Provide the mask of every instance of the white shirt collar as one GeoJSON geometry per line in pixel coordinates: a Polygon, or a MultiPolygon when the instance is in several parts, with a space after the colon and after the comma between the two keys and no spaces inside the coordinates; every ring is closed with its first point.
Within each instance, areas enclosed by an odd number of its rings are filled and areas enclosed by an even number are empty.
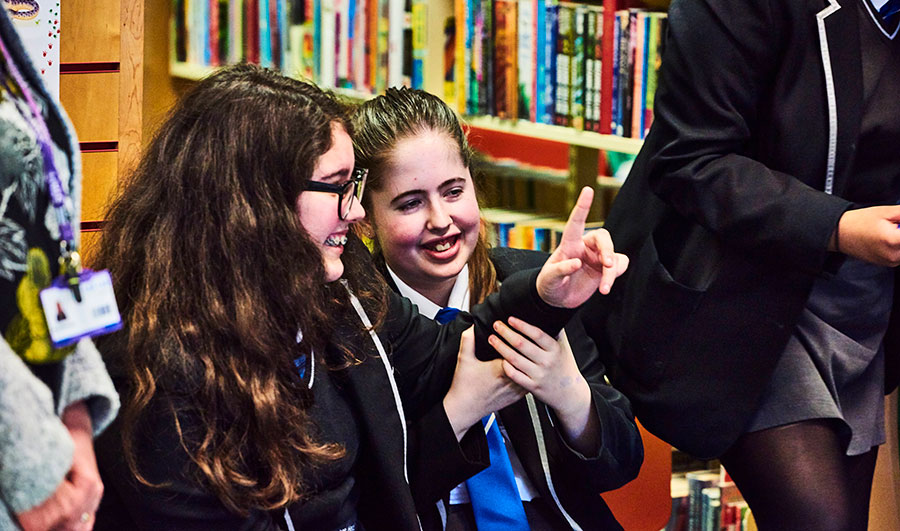
{"type": "MultiPolygon", "coordinates": [[[[385,264],[389,273],[396,285],[400,294],[408,299],[418,307],[419,313],[433,320],[437,313],[442,307],[431,301],[404,282],[400,278],[390,267],[385,264]]],[[[470,298],[468,276],[468,266],[467,263],[458,274],[454,285],[451,291],[447,305],[464,311],[468,311],[470,307],[470,298]]]]}

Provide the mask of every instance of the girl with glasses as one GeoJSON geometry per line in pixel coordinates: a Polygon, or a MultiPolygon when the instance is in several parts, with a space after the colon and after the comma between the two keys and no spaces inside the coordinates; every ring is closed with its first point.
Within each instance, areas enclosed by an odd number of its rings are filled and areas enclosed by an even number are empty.
{"type": "MultiPolygon", "coordinates": [[[[484,417],[497,421],[508,464],[491,452],[490,471],[507,465],[515,478],[510,509],[504,509],[504,529],[614,529],[621,528],[599,494],[618,487],[636,477],[643,458],[642,442],[627,398],[603,381],[605,370],[596,348],[577,319],[569,323],[559,341],[523,319],[512,319],[494,327],[499,338],[491,341],[503,357],[503,372],[493,374],[486,365],[458,375],[441,404],[435,404],[429,414],[411,425],[419,441],[413,461],[412,486],[425,529],[493,529],[490,504],[497,504],[495,490],[484,492],[481,475],[460,483],[435,481],[434,457],[444,452],[436,436],[450,428],[462,434],[484,417]]],[[[392,288],[412,301],[423,315],[441,320],[441,307],[469,308],[495,291],[515,271],[541,265],[547,256],[540,252],[488,247],[471,172],[473,154],[457,116],[443,101],[427,92],[395,88],[361,105],[354,114],[356,161],[370,169],[369,190],[364,200],[368,213],[366,229],[374,239],[375,259],[392,288]]]]}
{"type": "MultiPolygon", "coordinates": [[[[608,237],[582,238],[580,230],[591,195],[586,193],[574,214],[567,247],[548,268],[509,281],[503,292],[442,328],[416,315],[411,304],[389,294],[371,271],[367,252],[348,230],[365,215],[354,188],[361,191],[364,180],[354,161],[350,123],[343,105],[317,87],[251,66],[228,67],[200,82],[179,103],[147,149],[140,165],[110,211],[98,259],[114,278],[126,329],[104,343],[108,363],[123,395],[123,417],[99,443],[98,458],[108,489],[96,523],[101,529],[419,529],[419,522],[406,479],[410,438],[403,413],[415,418],[442,398],[454,374],[457,352],[492,356],[488,340],[494,320],[507,318],[512,309],[543,323],[554,334],[571,313],[556,306],[575,307],[601,288],[605,293],[627,262],[614,254],[608,237]]],[[[459,443],[459,481],[472,471],[466,457],[483,449],[484,438],[459,443]]]]}

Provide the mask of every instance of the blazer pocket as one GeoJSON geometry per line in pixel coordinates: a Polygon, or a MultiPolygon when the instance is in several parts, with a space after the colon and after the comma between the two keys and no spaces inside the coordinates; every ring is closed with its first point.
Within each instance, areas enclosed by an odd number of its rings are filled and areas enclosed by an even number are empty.
{"type": "Polygon", "coordinates": [[[619,353],[620,361],[631,377],[648,387],[655,387],[666,372],[670,360],[682,348],[686,329],[685,322],[694,311],[706,290],[687,286],[676,281],[661,261],[653,235],[649,235],[641,248],[625,288],[621,317],[622,321],[619,353]]]}

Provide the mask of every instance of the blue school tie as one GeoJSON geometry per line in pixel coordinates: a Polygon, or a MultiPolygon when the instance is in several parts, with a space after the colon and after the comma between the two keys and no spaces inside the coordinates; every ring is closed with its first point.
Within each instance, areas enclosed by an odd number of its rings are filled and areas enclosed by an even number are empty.
{"type": "Polygon", "coordinates": [[[451,307],[444,307],[439,310],[435,316],[434,320],[440,324],[446,324],[452,321],[460,311],[459,309],[451,307]]]}
{"type": "Polygon", "coordinates": [[[505,443],[494,414],[489,414],[482,419],[483,426],[490,426],[486,431],[491,466],[465,481],[478,531],[526,531],[530,529],[518,489],[505,443]]]}
{"type": "MultiPolygon", "coordinates": [[[[494,414],[489,414],[482,419],[482,425],[487,427],[486,436],[489,450],[490,466],[466,481],[467,487],[478,531],[529,531],[529,527],[503,437],[494,414]]],[[[445,324],[453,320],[460,310],[452,307],[443,307],[437,313],[434,320],[441,324],[445,324]]]]}
{"type": "Polygon", "coordinates": [[[878,11],[879,14],[884,21],[887,21],[888,18],[900,11],[900,0],[888,0],[878,11]]]}

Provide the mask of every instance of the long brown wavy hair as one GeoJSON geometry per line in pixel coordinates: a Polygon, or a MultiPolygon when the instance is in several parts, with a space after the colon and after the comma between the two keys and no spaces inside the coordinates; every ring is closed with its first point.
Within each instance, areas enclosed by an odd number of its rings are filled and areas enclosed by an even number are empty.
{"type": "MultiPolygon", "coordinates": [[[[469,143],[459,117],[444,101],[428,92],[403,87],[387,89],[386,93],[365,102],[356,108],[352,116],[354,150],[357,163],[369,169],[367,188],[379,191],[384,186],[387,174],[391,169],[392,156],[399,141],[428,130],[432,130],[444,134],[455,143],[464,166],[472,172],[473,168],[474,152],[469,143]]],[[[477,243],[468,261],[470,279],[469,285],[472,304],[480,303],[490,294],[498,289],[496,271],[489,257],[485,223],[482,222],[477,243]]],[[[376,259],[384,260],[377,239],[373,242],[376,259]]],[[[371,213],[371,195],[362,200],[371,213]]],[[[367,223],[375,223],[374,218],[370,215],[367,223]]]]}
{"type": "MultiPolygon", "coordinates": [[[[170,412],[182,444],[197,468],[197,479],[210,488],[229,509],[245,515],[251,509],[274,509],[303,498],[308,492],[304,481],[311,469],[343,456],[342,446],[313,440],[308,410],[312,394],[296,375],[293,360],[303,354],[322,351],[331,340],[335,316],[347,310],[347,294],[339,282],[327,284],[320,252],[298,221],[295,204],[319,157],[331,147],[333,123],[352,131],[345,105],[317,87],[253,66],[228,67],[198,83],[177,105],[149,145],[139,165],[109,211],[96,264],[111,271],[126,328],[101,344],[109,363],[124,375],[122,430],[124,452],[132,472],[145,483],[136,454],[141,415],[152,402],[170,412]],[[193,430],[182,429],[190,418],[193,430]]],[[[345,278],[365,279],[356,260],[345,260],[345,278]]],[[[377,299],[381,287],[353,284],[359,292],[377,299]]],[[[353,363],[349,347],[336,365],[353,363]]]]}

